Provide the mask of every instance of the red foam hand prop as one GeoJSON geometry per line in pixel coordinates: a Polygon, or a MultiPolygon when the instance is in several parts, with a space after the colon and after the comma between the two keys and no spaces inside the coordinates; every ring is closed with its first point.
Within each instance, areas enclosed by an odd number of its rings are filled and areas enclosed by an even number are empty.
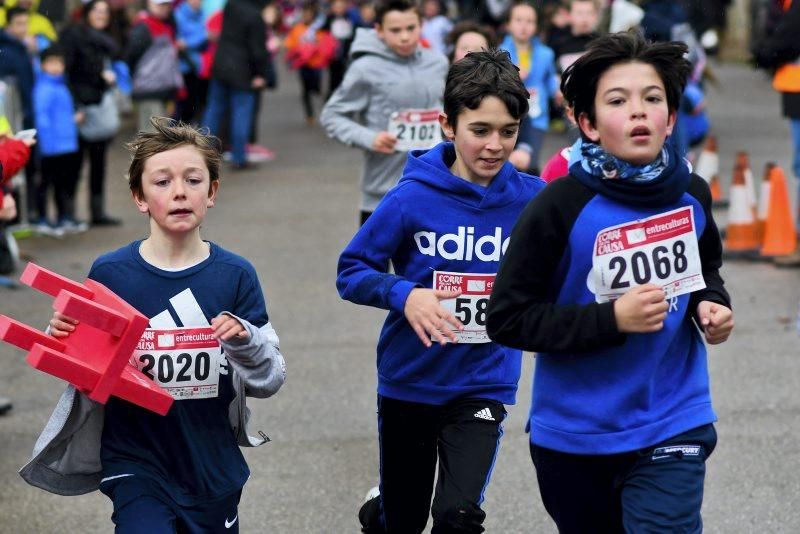
{"type": "Polygon", "coordinates": [[[100,283],[88,279],[82,284],[71,280],[29,262],[20,279],[24,283],[55,298],[53,309],[79,321],[78,325],[67,337],[59,339],[0,314],[0,339],[28,351],[27,361],[32,367],[67,381],[95,401],[105,403],[111,395],[118,397],[162,415],[167,413],[173,401],[169,394],[128,363],[130,358],[148,324],[148,319],[100,283]]]}

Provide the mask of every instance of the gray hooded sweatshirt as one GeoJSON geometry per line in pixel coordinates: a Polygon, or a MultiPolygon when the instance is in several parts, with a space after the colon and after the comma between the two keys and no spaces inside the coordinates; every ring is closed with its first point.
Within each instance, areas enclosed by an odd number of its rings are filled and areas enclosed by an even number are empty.
{"type": "Polygon", "coordinates": [[[449,65],[446,58],[437,52],[419,48],[409,57],[404,58],[392,51],[378,36],[374,29],[358,29],[350,51],[351,63],[341,84],[327,102],[320,116],[320,121],[329,136],[345,144],[363,149],[365,160],[361,176],[361,211],[373,212],[388,190],[396,184],[400,177],[407,158],[406,152],[384,154],[372,151],[373,140],[378,133],[387,130],[391,113],[408,109],[442,109],[444,87],[449,65]]]}
{"type": "MultiPolygon", "coordinates": [[[[69,385],[62,395],[50,419],[35,445],[31,459],[20,471],[21,477],[30,484],[59,495],[79,495],[97,490],[103,477],[100,455],[101,436],[104,424],[104,410],[102,405],[93,401],[69,385]]],[[[269,440],[262,431],[258,437],[249,436],[248,429],[250,411],[245,402],[246,396],[265,398],[275,394],[285,380],[285,362],[279,348],[279,339],[270,322],[259,328],[229,312],[248,330],[249,340],[232,339],[221,344],[233,373],[235,396],[229,407],[229,420],[238,444],[245,447],[259,446],[269,440]]]]}

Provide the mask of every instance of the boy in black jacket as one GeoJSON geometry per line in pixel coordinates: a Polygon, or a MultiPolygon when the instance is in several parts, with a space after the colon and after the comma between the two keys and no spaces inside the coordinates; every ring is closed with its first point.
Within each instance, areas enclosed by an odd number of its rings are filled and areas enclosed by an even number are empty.
{"type": "Polygon", "coordinates": [[[705,345],[725,342],[733,327],[730,300],[719,274],[722,242],[712,216],[709,188],[665,140],[674,127],[677,107],[690,68],[683,43],[647,43],[637,32],[600,37],[564,74],[561,89],[574,112],[583,137],[582,157],[570,166],[570,175],[553,182],[527,206],[513,232],[490,299],[487,332],[499,344],[538,352],[529,425],[532,456],[544,505],[562,533],[603,532],[700,532],[705,462],[716,444],[705,345]]]}

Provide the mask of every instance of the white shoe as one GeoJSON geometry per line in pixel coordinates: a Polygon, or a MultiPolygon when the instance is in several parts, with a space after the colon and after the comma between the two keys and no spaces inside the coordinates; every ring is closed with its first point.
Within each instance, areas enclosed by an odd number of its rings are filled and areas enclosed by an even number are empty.
{"type": "Polygon", "coordinates": [[[64,234],[76,234],[86,232],[88,229],[88,225],[85,221],[80,221],[70,218],[65,218],[60,221],[56,227],[61,229],[64,234]]]}
{"type": "Polygon", "coordinates": [[[367,502],[379,496],[380,494],[380,490],[379,486],[372,487],[366,494],[363,502],[367,502]]]}

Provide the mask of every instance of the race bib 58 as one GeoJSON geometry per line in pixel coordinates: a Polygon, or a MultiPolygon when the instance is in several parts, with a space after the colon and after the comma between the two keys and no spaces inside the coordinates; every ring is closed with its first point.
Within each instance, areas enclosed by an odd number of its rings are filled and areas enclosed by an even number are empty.
{"type": "Polygon", "coordinates": [[[597,302],[606,302],[619,297],[633,287],[651,283],[661,286],[668,299],[705,288],[692,207],[688,206],[648,218],[603,229],[596,236],[593,253],[593,279],[597,302]]]}
{"type": "Polygon", "coordinates": [[[460,332],[455,332],[458,343],[487,343],[491,342],[486,331],[486,324],[489,298],[494,284],[496,274],[478,274],[435,271],[433,288],[438,290],[453,291],[459,291],[463,293],[458,297],[441,301],[441,305],[462,322],[464,329],[460,332]]]}
{"type": "Polygon", "coordinates": [[[213,330],[209,327],[192,328],[150,329],[145,330],[133,355],[132,361],[139,370],[172,395],[176,400],[209,398],[218,396],[220,366],[224,363],[220,343],[212,337],[213,330]]]}

